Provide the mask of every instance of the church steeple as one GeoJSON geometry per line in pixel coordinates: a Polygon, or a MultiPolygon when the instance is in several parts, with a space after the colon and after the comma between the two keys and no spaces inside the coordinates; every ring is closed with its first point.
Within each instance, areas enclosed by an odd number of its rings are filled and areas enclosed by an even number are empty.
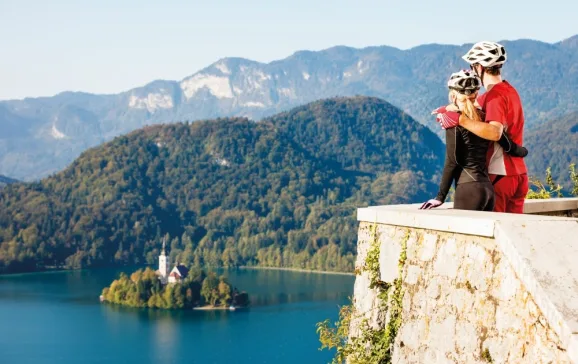
{"type": "Polygon", "coordinates": [[[162,283],[166,283],[168,279],[170,263],[169,258],[166,254],[166,238],[163,238],[162,249],[161,253],[159,257],[159,277],[162,283]]]}

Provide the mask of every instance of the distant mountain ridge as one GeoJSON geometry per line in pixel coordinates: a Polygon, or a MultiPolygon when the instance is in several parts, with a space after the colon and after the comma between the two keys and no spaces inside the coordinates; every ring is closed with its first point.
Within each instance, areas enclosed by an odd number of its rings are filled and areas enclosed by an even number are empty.
{"type": "Polygon", "coordinates": [[[230,118],[144,127],[84,152],[66,169],[39,182],[9,186],[0,191],[0,272],[30,271],[55,267],[72,268],[151,263],[157,259],[160,240],[168,233],[172,261],[210,266],[252,265],[352,271],[357,237],[355,215],[357,206],[423,201],[437,193],[437,181],[444,159],[442,142],[429,130],[389,103],[375,98],[353,97],[318,101],[269,118],[257,123],[244,118],[230,118]]]}
{"type": "Polygon", "coordinates": [[[0,176],[0,188],[1,188],[9,184],[18,182],[17,180],[1,175],[0,176]]]}
{"type": "MultiPolygon", "coordinates": [[[[0,128],[8,132],[0,134],[0,173],[27,180],[38,178],[62,169],[84,150],[124,133],[151,124],[232,116],[245,116],[257,120],[302,104],[327,97],[360,95],[375,96],[388,100],[439,134],[439,129],[429,114],[431,109],[447,102],[446,79],[451,72],[467,66],[460,58],[471,45],[460,46],[429,44],[406,50],[385,46],[357,49],[340,46],[317,52],[300,51],[285,59],[265,64],[240,58],[225,58],[180,81],[154,81],[144,86],[114,95],[94,95],[83,93],[66,92],[50,97],[0,102],[0,128]]],[[[574,66],[578,61],[577,36],[552,44],[529,40],[505,41],[509,56],[504,76],[519,89],[523,99],[529,128],[553,116],[561,116],[573,110],[578,110],[578,97],[574,91],[578,82],[578,69],[574,66]]]]}

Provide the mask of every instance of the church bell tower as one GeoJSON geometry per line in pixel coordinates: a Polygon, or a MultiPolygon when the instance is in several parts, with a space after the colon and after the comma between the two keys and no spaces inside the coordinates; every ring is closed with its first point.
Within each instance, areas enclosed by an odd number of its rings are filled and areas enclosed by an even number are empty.
{"type": "Polygon", "coordinates": [[[163,238],[163,242],[162,249],[161,253],[159,257],[159,273],[160,279],[162,283],[167,283],[168,280],[169,270],[170,265],[169,258],[166,254],[166,238],[163,238]]]}

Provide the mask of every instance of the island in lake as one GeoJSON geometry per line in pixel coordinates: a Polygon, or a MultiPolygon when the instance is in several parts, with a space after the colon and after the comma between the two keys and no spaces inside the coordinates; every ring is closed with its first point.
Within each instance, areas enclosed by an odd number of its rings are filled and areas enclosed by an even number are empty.
{"type": "Polygon", "coordinates": [[[101,301],[134,307],[143,307],[167,309],[234,309],[248,306],[249,302],[248,293],[240,292],[229,284],[224,276],[219,277],[213,272],[205,273],[202,269],[195,267],[188,268],[182,264],[177,264],[169,271],[170,261],[165,251],[165,240],[159,259],[159,269],[156,271],[150,268],[140,269],[129,276],[123,273],[107,287],[102,290],[101,301]]]}

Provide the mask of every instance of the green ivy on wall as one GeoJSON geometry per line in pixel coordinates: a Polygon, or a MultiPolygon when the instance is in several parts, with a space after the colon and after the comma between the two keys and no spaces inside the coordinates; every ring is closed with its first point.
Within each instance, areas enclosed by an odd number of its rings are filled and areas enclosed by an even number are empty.
{"type": "Polygon", "coordinates": [[[355,311],[353,305],[348,305],[341,307],[338,321],[332,326],[328,319],[317,324],[317,331],[322,345],[320,349],[336,349],[336,355],[331,363],[338,364],[344,363],[347,359],[350,364],[389,364],[392,360],[394,343],[402,322],[403,280],[403,271],[407,256],[407,244],[410,235],[408,230],[401,242],[401,252],[398,261],[398,277],[391,283],[384,282],[380,278],[379,258],[380,254],[380,244],[376,223],[371,227],[372,241],[363,267],[359,273],[367,272],[370,280],[370,288],[377,290],[379,305],[371,310],[378,310],[389,319],[382,327],[378,328],[373,327],[364,316],[367,312],[360,313],[355,311]],[[359,321],[358,334],[354,337],[350,337],[350,327],[353,320],[359,321]]]}

